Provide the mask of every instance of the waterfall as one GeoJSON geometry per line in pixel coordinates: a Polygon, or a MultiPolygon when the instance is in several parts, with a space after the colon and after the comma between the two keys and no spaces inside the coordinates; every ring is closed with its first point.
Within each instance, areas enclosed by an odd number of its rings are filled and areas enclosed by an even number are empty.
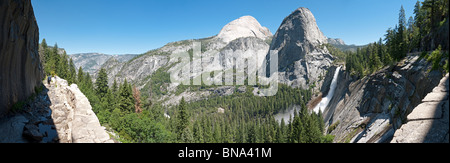
{"type": "Polygon", "coordinates": [[[330,89],[327,96],[323,98],[322,99],[320,103],[314,108],[314,112],[318,113],[320,109],[323,113],[325,111],[323,110],[327,107],[333,96],[337,85],[337,81],[341,67],[338,67],[335,72],[333,79],[330,86],[330,89]]]}

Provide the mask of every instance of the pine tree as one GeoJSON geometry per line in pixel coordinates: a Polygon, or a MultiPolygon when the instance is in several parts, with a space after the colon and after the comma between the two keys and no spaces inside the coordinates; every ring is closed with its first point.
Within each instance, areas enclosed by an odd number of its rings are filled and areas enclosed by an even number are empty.
{"type": "Polygon", "coordinates": [[[41,43],[41,47],[42,45],[43,49],[47,49],[48,47],[48,45],[45,38],[44,37],[41,43]]]}
{"type": "Polygon", "coordinates": [[[53,72],[59,76],[61,75],[59,74],[58,73],[59,67],[59,63],[61,59],[61,57],[58,52],[58,46],[56,42],[52,50],[51,57],[51,62],[49,63],[51,67],[51,72],[53,72]]]}
{"type": "Polygon", "coordinates": [[[83,87],[81,86],[84,82],[84,73],[82,67],[80,66],[78,70],[77,77],[77,83],[79,87],[83,87]]]}
{"type": "Polygon", "coordinates": [[[377,52],[375,51],[371,51],[370,54],[369,59],[370,67],[370,71],[371,73],[374,72],[381,66],[381,62],[377,52]]]}
{"type": "Polygon", "coordinates": [[[94,90],[94,88],[92,80],[90,75],[89,72],[87,72],[84,78],[84,82],[83,84],[85,89],[90,90],[94,90]]]}
{"type": "Polygon", "coordinates": [[[186,127],[182,132],[181,138],[181,142],[186,143],[194,143],[194,141],[195,141],[192,133],[189,127],[186,127]]]}
{"type": "Polygon", "coordinates": [[[398,60],[406,56],[407,51],[406,40],[406,16],[405,11],[402,4],[399,15],[398,36],[397,41],[398,45],[398,52],[397,50],[398,55],[396,55],[396,60],[398,60]]]}
{"type": "Polygon", "coordinates": [[[59,61],[57,63],[58,65],[56,71],[58,75],[59,76],[64,79],[68,79],[68,69],[69,71],[68,57],[65,51],[62,55],[56,54],[59,58],[59,61]]]}
{"type": "Polygon", "coordinates": [[[96,92],[99,98],[102,99],[105,97],[108,92],[109,87],[108,86],[108,77],[105,69],[102,68],[99,73],[95,83],[96,87],[96,92]]]}
{"type": "Polygon", "coordinates": [[[204,135],[202,127],[200,126],[198,121],[197,120],[194,124],[193,129],[193,135],[195,143],[205,143],[203,135],[204,135]]]}
{"type": "Polygon", "coordinates": [[[176,132],[178,135],[178,140],[181,140],[182,136],[182,134],[185,129],[188,125],[189,121],[189,116],[186,109],[186,103],[184,98],[183,96],[178,107],[177,122],[176,128],[176,132]]]}
{"type": "Polygon", "coordinates": [[[41,46],[42,44],[43,57],[43,61],[44,71],[46,75],[50,75],[51,71],[50,62],[51,53],[49,49],[46,41],[45,38],[42,41],[41,46]]]}
{"type": "Polygon", "coordinates": [[[68,77],[69,76],[68,80],[69,84],[76,83],[77,83],[77,81],[76,77],[77,77],[75,65],[74,64],[72,58],[70,58],[69,65],[69,73],[68,77]]]}
{"type": "Polygon", "coordinates": [[[303,132],[304,132],[302,120],[303,121],[307,119],[304,117],[301,118],[300,116],[301,114],[299,115],[295,113],[294,116],[294,118],[292,124],[292,128],[291,143],[303,143],[303,136],[304,138],[303,132]]]}
{"type": "Polygon", "coordinates": [[[123,112],[130,113],[134,111],[135,111],[134,104],[134,100],[132,94],[131,87],[128,83],[126,79],[125,79],[124,83],[120,86],[119,94],[120,96],[120,100],[119,107],[122,111],[123,112]]]}
{"type": "Polygon", "coordinates": [[[111,89],[113,94],[115,94],[118,90],[118,88],[116,79],[115,78],[111,89]]]}

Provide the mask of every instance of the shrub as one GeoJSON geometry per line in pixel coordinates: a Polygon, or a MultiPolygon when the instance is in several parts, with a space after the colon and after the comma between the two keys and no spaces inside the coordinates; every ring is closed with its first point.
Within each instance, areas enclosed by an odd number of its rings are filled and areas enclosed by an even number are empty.
{"type": "Polygon", "coordinates": [[[328,133],[331,133],[332,131],[336,129],[336,128],[340,123],[340,121],[338,121],[332,124],[332,125],[328,127],[328,133]]]}
{"type": "Polygon", "coordinates": [[[438,70],[440,66],[440,61],[441,63],[442,57],[441,47],[439,44],[439,47],[428,56],[427,61],[431,62],[432,64],[432,69],[430,70],[438,70]]]}

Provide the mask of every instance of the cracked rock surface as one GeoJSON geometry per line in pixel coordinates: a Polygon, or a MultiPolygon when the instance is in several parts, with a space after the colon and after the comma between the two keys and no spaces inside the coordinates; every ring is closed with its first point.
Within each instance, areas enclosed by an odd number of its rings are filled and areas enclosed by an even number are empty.
{"type": "Polygon", "coordinates": [[[407,117],[408,122],[395,132],[394,137],[391,143],[449,143],[449,74],[447,74],[440,82],[438,86],[422,100],[422,103],[417,106],[407,117]]]}
{"type": "Polygon", "coordinates": [[[78,88],[77,84],[68,85],[67,81],[56,76],[49,85],[45,82],[44,89],[40,94],[36,96],[34,100],[28,103],[16,113],[12,113],[0,119],[0,143],[114,143],[105,129],[101,126],[97,117],[93,111],[91,106],[88,100],[85,96],[78,88]]]}

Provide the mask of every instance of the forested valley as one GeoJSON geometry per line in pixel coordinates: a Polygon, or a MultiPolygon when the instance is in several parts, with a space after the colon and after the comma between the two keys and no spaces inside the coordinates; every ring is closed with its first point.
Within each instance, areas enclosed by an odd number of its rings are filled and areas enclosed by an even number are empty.
{"type": "MultiPolygon", "coordinates": [[[[141,95],[140,90],[134,85],[126,80],[122,83],[114,81],[113,85],[108,85],[108,77],[105,69],[100,70],[94,83],[89,73],[84,73],[81,67],[77,71],[73,63],[66,54],[59,54],[57,45],[49,47],[44,39],[41,43],[41,50],[46,75],[58,76],[76,84],[89,100],[102,125],[113,131],[117,134],[116,138],[122,142],[133,143],[271,143],[329,143],[333,142],[333,136],[326,133],[321,112],[317,114],[307,109],[306,105],[311,98],[311,91],[279,84],[278,93],[271,97],[262,97],[253,95],[252,91],[255,86],[246,86],[246,92],[235,91],[231,96],[211,96],[206,99],[189,103],[183,98],[178,106],[165,106],[155,98],[148,95],[141,95]],[[284,121],[277,122],[273,115],[293,105],[300,106],[301,110],[293,115],[286,124],[284,121]],[[224,109],[223,113],[217,110],[224,109]]],[[[356,52],[342,51],[330,45],[326,45],[332,54],[337,57],[338,62],[344,63],[347,71],[353,75],[363,77],[377,71],[406,57],[408,53],[420,52],[422,57],[433,63],[433,68],[448,71],[448,44],[441,44],[437,36],[442,28],[448,28],[448,5],[446,0],[426,0],[422,2],[418,1],[414,10],[414,15],[407,20],[402,6],[400,10],[398,25],[387,30],[385,37],[363,48],[358,48],[356,52]]],[[[154,79],[168,79],[163,72],[162,76],[154,79]]],[[[184,86],[177,89],[189,89],[184,86]]]]}

